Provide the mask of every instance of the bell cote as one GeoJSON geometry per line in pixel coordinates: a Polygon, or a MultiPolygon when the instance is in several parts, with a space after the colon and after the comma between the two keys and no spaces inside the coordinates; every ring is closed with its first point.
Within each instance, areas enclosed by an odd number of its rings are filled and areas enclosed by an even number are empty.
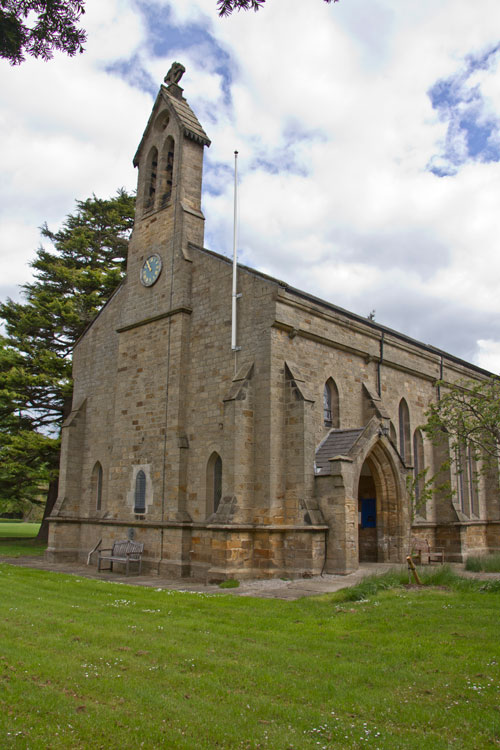
{"type": "Polygon", "coordinates": [[[186,212],[201,215],[201,196],[203,157],[204,146],[210,146],[210,141],[194,113],[183,96],[183,89],[178,85],[185,69],[180,63],[173,63],[159,91],[150,117],[133,162],[138,169],[138,181],[136,207],[136,223],[148,218],[160,211],[172,211],[177,204],[186,212]]]}

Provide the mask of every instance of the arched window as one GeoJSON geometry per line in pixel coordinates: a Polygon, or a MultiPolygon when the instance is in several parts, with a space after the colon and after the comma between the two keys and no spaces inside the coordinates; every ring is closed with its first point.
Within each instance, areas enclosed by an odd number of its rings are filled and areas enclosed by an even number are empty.
{"type": "Polygon", "coordinates": [[[207,516],[217,511],[222,495],[222,460],[218,453],[214,452],[210,457],[207,466],[206,488],[207,492],[207,516]]]}
{"type": "Polygon", "coordinates": [[[156,188],[158,165],[158,151],[154,146],[150,152],[147,160],[144,202],[145,210],[153,209],[155,206],[156,188]]]}
{"type": "Polygon", "coordinates": [[[134,498],[134,513],[139,514],[144,514],[146,507],[146,478],[145,474],[143,470],[139,470],[136,476],[134,498]]]}
{"type": "Polygon", "coordinates": [[[455,453],[455,462],[457,486],[458,501],[460,509],[465,515],[469,514],[468,500],[467,471],[467,453],[465,445],[456,446],[455,453]]]}
{"type": "Polygon", "coordinates": [[[166,140],[165,145],[163,150],[161,184],[161,207],[165,206],[171,199],[172,195],[174,162],[174,152],[175,146],[173,138],[170,135],[166,140]]]}
{"type": "Polygon", "coordinates": [[[102,499],[103,477],[103,471],[100,462],[96,462],[92,471],[91,486],[92,498],[95,503],[95,509],[99,512],[102,508],[102,499]]]}
{"type": "Polygon", "coordinates": [[[422,518],[426,518],[426,504],[424,495],[425,483],[425,472],[424,446],[421,431],[418,429],[414,431],[413,442],[414,485],[415,507],[416,514],[422,518]]]}
{"type": "Polygon", "coordinates": [[[476,517],[479,517],[478,477],[476,456],[473,450],[469,444],[468,451],[468,464],[469,484],[470,506],[471,514],[476,517]]]}
{"type": "Polygon", "coordinates": [[[337,387],[333,379],[329,378],[324,386],[323,398],[324,422],[325,427],[332,428],[340,428],[339,407],[339,396],[337,387]]]}
{"type": "Polygon", "coordinates": [[[399,409],[399,435],[400,455],[407,464],[411,462],[411,439],[410,424],[408,404],[404,398],[400,400],[399,409]]]}
{"type": "Polygon", "coordinates": [[[467,517],[472,515],[479,517],[478,477],[476,456],[473,448],[469,445],[462,445],[456,447],[455,454],[455,459],[458,501],[461,510],[467,517]]]}

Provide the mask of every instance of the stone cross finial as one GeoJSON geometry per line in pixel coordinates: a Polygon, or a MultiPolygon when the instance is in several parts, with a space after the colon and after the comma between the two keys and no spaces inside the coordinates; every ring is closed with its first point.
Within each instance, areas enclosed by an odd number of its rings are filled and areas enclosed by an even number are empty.
{"type": "Polygon", "coordinates": [[[171,66],[167,74],[164,79],[165,84],[178,84],[182,77],[185,71],[185,67],[179,62],[174,62],[171,66]]]}

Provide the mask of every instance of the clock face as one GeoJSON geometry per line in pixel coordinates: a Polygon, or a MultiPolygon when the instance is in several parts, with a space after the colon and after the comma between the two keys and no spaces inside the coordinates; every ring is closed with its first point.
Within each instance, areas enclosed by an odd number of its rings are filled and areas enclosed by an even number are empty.
{"type": "Polygon", "coordinates": [[[157,281],[162,269],[162,262],[160,256],[156,254],[153,254],[146,259],[141,269],[140,275],[140,279],[143,285],[147,287],[152,286],[157,281]]]}

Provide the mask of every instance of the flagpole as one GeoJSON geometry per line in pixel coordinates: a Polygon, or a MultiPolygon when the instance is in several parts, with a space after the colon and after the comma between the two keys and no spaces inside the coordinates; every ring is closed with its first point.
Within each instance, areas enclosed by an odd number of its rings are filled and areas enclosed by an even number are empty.
{"type": "Polygon", "coordinates": [[[239,351],[241,347],[237,347],[237,300],[239,296],[237,292],[237,232],[238,210],[238,174],[237,167],[238,151],[234,151],[234,208],[233,231],[233,266],[232,289],[232,325],[231,348],[233,352],[239,351]]]}

